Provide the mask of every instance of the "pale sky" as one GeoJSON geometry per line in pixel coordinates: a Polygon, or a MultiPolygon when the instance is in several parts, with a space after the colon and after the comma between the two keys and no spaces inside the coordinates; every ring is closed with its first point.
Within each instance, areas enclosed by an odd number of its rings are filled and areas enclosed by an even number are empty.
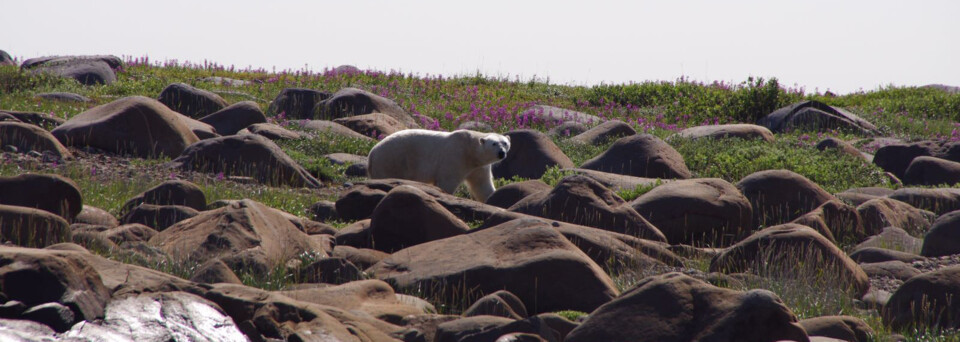
{"type": "Polygon", "coordinates": [[[22,59],[46,55],[109,54],[120,56],[149,56],[152,60],[213,61],[230,66],[319,70],[344,64],[385,71],[393,69],[423,75],[475,74],[549,78],[551,83],[585,85],[663,80],[673,81],[682,75],[694,80],[740,82],[750,76],[777,77],[783,85],[843,93],[886,85],[922,85],[936,83],[960,86],[960,1],[839,1],[738,1],[352,1],[175,0],[161,1],[104,0],[91,1],[0,0],[0,49],[22,59]]]}

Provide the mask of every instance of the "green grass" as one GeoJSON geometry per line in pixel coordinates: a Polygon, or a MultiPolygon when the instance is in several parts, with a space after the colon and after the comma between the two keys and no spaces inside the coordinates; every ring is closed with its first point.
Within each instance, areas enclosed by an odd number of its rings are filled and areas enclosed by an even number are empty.
{"type": "Polygon", "coordinates": [[[744,177],[758,171],[774,169],[785,169],[798,173],[816,183],[829,192],[836,193],[850,188],[871,186],[892,187],[882,169],[871,163],[833,150],[819,151],[813,146],[818,138],[804,135],[780,135],[776,142],[770,143],[759,140],[726,139],[722,140],[699,139],[695,140],[673,139],[669,142],[683,157],[688,167],[698,178],[721,178],[735,184],[744,177]]]}

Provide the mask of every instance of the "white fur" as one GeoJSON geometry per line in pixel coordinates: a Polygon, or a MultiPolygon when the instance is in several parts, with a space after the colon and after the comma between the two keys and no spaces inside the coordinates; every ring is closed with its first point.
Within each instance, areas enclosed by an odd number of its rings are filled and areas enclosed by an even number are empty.
{"type": "Polygon", "coordinates": [[[406,179],[436,185],[448,193],[453,193],[460,184],[465,181],[473,198],[479,201],[484,201],[495,191],[491,168],[491,164],[501,160],[500,154],[505,155],[510,147],[509,137],[493,133],[484,133],[466,130],[459,130],[452,132],[442,132],[418,129],[409,129],[393,133],[381,141],[371,149],[368,159],[368,175],[371,179],[394,178],[406,179]]]}

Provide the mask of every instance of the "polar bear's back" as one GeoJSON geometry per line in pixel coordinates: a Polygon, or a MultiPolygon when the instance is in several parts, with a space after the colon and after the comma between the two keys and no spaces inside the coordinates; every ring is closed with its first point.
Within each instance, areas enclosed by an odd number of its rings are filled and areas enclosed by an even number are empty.
{"type": "Polygon", "coordinates": [[[419,129],[409,129],[396,132],[387,137],[377,144],[370,152],[368,158],[368,174],[370,178],[401,178],[430,183],[435,181],[435,172],[443,167],[441,156],[446,155],[440,151],[449,146],[447,140],[451,133],[419,129]]]}

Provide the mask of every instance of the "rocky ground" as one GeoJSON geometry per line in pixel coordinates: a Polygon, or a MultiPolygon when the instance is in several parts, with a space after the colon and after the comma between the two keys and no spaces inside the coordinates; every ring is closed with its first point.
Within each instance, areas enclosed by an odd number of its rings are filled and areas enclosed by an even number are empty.
{"type": "MultiPolygon", "coordinates": [[[[371,88],[344,87],[332,93],[291,87],[278,92],[265,113],[255,101],[230,102],[214,92],[174,81],[157,94],[94,96],[97,102],[64,119],[29,110],[0,110],[0,340],[27,341],[173,340],[178,341],[826,341],[957,340],[960,313],[960,190],[945,186],[960,181],[960,160],[953,141],[942,139],[916,141],[890,140],[882,128],[843,108],[808,99],[773,110],[754,123],[692,125],[667,136],[637,132],[641,125],[550,106],[534,106],[522,116],[564,121],[551,129],[500,129],[514,144],[507,157],[492,168],[500,187],[485,203],[409,180],[366,180],[364,153],[381,138],[402,129],[438,126],[371,88]],[[876,181],[879,186],[832,189],[786,167],[768,167],[731,179],[699,176],[723,162],[687,159],[678,149],[697,141],[756,150],[796,132],[853,132],[856,139],[823,138],[814,149],[806,134],[797,137],[798,146],[843,162],[829,173],[876,171],[852,176],[876,181]]],[[[39,70],[95,87],[127,81],[120,60],[110,55],[24,60],[16,77],[39,70]]],[[[213,80],[229,87],[252,87],[273,80],[220,79],[213,80]]],[[[38,101],[96,101],[57,93],[38,101]]],[[[481,120],[459,123],[475,130],[493,129],[481,120]]]]}

